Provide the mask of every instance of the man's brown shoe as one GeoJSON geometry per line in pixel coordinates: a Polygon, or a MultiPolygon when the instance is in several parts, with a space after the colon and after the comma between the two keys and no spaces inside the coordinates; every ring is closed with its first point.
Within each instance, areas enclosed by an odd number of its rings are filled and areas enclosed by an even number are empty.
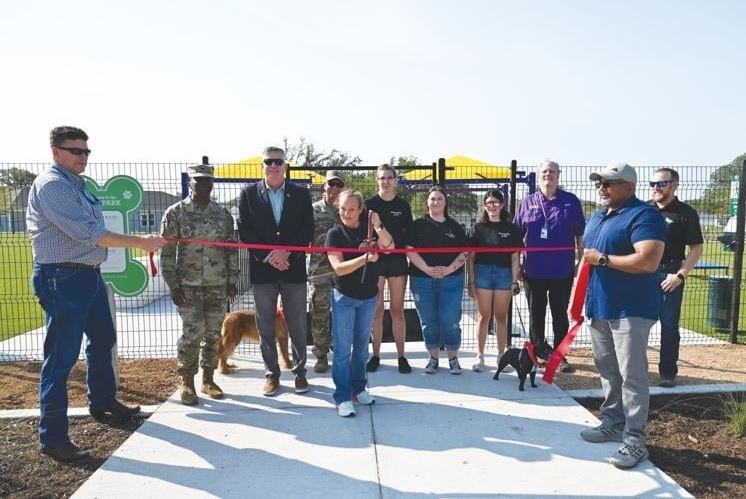
{"type": "Polygon", "coordinates": [[[89,414],[95,418],[102,418],[109,414],[112,418],[121,419],[127,419],[139,413],[141,409],[139,405],[131,406],[126,405],[117,400],[115,400],[114,404],[108,407],[102,408],[95,408],[92,406],[89,407],[89,414]]]}
{"type": "Polygon", "coordinates": [[[279,381],[279,377],[273,376],[267,376],[263,389],[263,396],[274,396],[278,392],[280,385],[279,381]]]}
{"type": "Polygon", "coordinates": [[[58,460],[67,462],[80,460],[89,456],[89,450],[84,450],[79,448],[71,442],[65,444],[54,446],[41,447],[42,452],[58,460]]]}
{"type": "Polygon", "coordinates": [[[299,375],[295,377],[295,393],[300,394],[305,393],[309,391],[309,385],[307,380],[305,376],[299,375]]]}

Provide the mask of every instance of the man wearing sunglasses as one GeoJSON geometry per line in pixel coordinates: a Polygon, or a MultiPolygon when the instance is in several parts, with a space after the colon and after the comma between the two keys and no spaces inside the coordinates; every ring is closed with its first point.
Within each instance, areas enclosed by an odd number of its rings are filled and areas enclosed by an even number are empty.
{"type": "Polygon", "coordinates": [[[637,174],[631,166],[622,163],[612,165],[590,175],[590,179],[595,182],[603,208],[594,214],[588,221],[584,235],[584,259],[592,266],[586,296],[586,313],[589,323],[594,361],[601,380],[604,397],[601,409],[602,422],[599,426],[581,431],[581,437],[587,441],[597,443],[613,441],[623,443],[610,458],[612,465],[623,469],[632,468],[648,457],[645,428],[649,410],[649,392],[647,348],[650,329],[658,318],[662,296],[660,284],[662,276],[658,271],[666,239],[666,224],[658,212],[635,196],[637,174]]]}
{"type": "MultiPolygon", "coordinates": [[[[317,360],[313,370],[317,373],[324,373],[329,369],[328,354],[331,344],[330,319],[330,306],[333,272],[326,253],[319,253],[310,254],[309,266],[311,297],[310,305],[311,317],[311,331],[314,345],[312,351],[317,360]]],[[[323,198],[313,203],[314,227],[314,246],[324,246],[328,231],[336,224],[340,224],[339,211],[335,205],[339,195],[345,185],[344,178],[340,172],[335,170],[331,170],[326,173],[323,198]]]]}
{"type": "Polygon", "coordinates": [[[87,145],[88,135],[79,128],[64,126],[51,129],[50,142],[54,164],[34,180],[29,192],[26,218],[33,256],[32,286],[46,317],[46,335],[44,343],[44,358],[40,379],[40,409],[39,436],[41,451],[64,462],[85,458],[89,453],[73,444],[68,433],[68,419],[67,378],[79,355],[83,333],[87,337],[86,353],[89,412],[94,417],[130,418],[141,410],[139,406],[126,406],[116,399],[116,388],[112,357],[112,349],[116,342],[116,334],[100,266],[107,258],[107,247],[130,247],[152,252],[158,251],[166,242],[161,236],[142,237],[111,232],[106,228],[100,202],[86,190],[82,175],[85,171],[90,150],[87,145]]]}
{"type": "Polygon", "coordinates": [[[675,194],[679,184],[679,173],[672,168],[660,168],[654,174],[649,184],[651,188],[651,200],[647,203],[656,208],[666,221],[667,235],[665,249],[658,269],[667,275],[661,284],[663,292],[663,300],[660,312],[661,340],[659,366],[659,387],[675,387],[676,381],[680,339],[679,330],[680,311],[682,303],[685,279],[703,253],[703,239],[698,214],[691,206],[678,200],[675,194]],[[686,246],[689,246],[689,253],[685,254],[686,246]]]}
{"type": "Polygon", "coordinates": [[[284,314],[292,344],[296,393],[306,393],[309,389],[306,374],[306,338],[307,334],[306,311],[307,290],[306,279],[306,257],[304,252],[284,250],[281,245],[308,246],[314,238],[314,220],[311,198],[308,190],[286,180],[285,150],[272,146],[263,151],[263,179],[244,187],[241,191],[238,205],[239,211],[238,226],[241,242],[271,245],[276,249],[268,250],[251,250],[249,264],[260,339],[260,346],[265,368],[266,381],[263,390],[264,396],[272,396],[278,393],[280,373],[275,337],[275,322],[277,314],[277,297],[281,295],[284,314]]]}

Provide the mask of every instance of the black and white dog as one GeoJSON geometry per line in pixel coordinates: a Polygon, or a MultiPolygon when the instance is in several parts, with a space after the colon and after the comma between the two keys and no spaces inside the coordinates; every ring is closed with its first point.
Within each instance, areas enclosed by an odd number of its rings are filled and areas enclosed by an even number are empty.
{"type": "Polygon", "coordinates": [[[546,361],[551,357],[553,350],[546,342],[536,345],[526,340],[523,348],[510,348],[506,350],[500,359],[497,370],[493,377],[494,381],[499,379],[499,375],[507,365],[511,365],[516,371],[519,379],[519,390],[524,392],[524,386],[527,375],[529,375],[532,388],[538,387],[535,383],[536,371],[542,361],[546,361]]]}

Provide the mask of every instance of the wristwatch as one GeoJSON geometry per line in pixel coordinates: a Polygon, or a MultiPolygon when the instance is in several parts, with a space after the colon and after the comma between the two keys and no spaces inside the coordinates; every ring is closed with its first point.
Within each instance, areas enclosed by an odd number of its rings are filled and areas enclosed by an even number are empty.
{"type": "Polygon", "coordinates": [[[598,265],[602,267],[607,267],[609,263],[608,255],[602,253],[599,257],[598,261],[598,265]]]}
{"type": "Polygon", "coordinates": [[[683,282],[685,280],[685,276],[680,272],[679,271],[676,275],[676,276],[679,280],[683,282]]]}

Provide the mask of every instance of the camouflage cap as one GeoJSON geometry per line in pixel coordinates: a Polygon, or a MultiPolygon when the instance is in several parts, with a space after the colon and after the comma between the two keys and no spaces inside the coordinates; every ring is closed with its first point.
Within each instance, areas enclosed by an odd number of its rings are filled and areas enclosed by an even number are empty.
{"type": "Polygon", "coordinates": [[[330,180],[337,179],[345,183],[345,179],[343,175],[340,171],[334,170],[330,170],[326,172],[325,180],[328,181],[330,180]]]}
{"type": "Polygon", "coordinates": [[[200,164],[196,165],[192,165],[188,166],[188,174],[190,178],[197,178],[201,177],[214,178],[214,167],[210,165],[200,164]]]}

